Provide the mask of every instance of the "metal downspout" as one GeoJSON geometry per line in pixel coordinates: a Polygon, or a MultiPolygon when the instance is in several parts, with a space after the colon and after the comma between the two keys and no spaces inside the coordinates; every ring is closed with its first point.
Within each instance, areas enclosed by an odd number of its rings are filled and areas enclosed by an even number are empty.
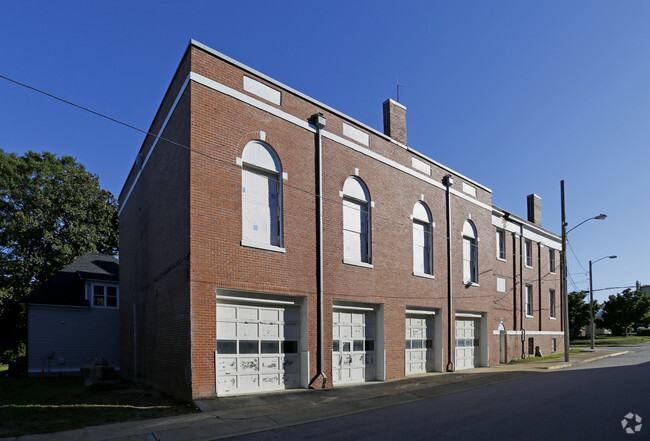
{"type": "Polygon", "coordinates": [[[453,343],[453,303],[452,268],[451,216],[451,207],[450,190],[453,183],[453,179],[451,175],[446,175],[443,179],[443,183],[446,187],[446,211],[447,233],[447,274],[448,296],[448,361],[446,369],[449,372],[455,372],[455,364],[453,361],[452,353],[453,343]]]}
{"type": "Polygon", "coordinates": [[[317,199],[316,204],[317,232],[317,295],[318,301],[317,350],[318,354],[317,361],[317,374],[310,382],[309,387],[313,384],[320,375],[322,379],[322,388],[326,388],[327,377],[324,371],[324,301],[323,262],[323,195],[322,144],[322,139],[321,130],[326,126],[326,119],[322,113],[312,115],[311,122],[317,129],[315,136],[316,154],[316,189],[317,199]]]}
{"type": "Polygon", "coordinates": [[[520,325],[521,335],[522,349],[521,358],[524,359],[526,358],[525,345],[526,336],[526,332],[524,328],[524,261],[524,250],[523,227],[523,223],[520,226],[520,281],[520,325]]]}

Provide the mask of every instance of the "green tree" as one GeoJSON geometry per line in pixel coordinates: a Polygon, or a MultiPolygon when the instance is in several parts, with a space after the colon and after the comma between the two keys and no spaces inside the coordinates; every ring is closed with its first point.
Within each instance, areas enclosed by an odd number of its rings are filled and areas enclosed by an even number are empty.
{"type": "Polygon", "coordinates": [[[611,329],[615,335],[623,335],[627,336],[629,329],[650,324],[650,296],[641,291],[634,291],[627,289],[621,293],[614,295],[610,295],[603,305],[602,323],[605,328],[611,329]]]}
{"type": "MultiPolygon", "coordinates": [[[[572,292],[568,294],[568,302],[569,324],[570,338],[574,338],[580,335],[582,328],[589,325],[591,316],[589,303],[585,300],[588,293],[580,292],[572,292]]],[[[594,315],[600,310],[600,306],[595,299],[594,302],[594,315]]]]}
{"type": "Polygon", "coordinates": [[[22,156],[0,150],[0,362],[5,362],[24,346],[26,326],[25,315],[19,300],[34,288],[85,252],[96,252],[116,255],[118,248],[118,225],[117,202],[111,193],[100,188],[97,176],[86,171],[84,166],[69,156],[57,156],[49,152],[39,153],[31,151],[22,156]]]}

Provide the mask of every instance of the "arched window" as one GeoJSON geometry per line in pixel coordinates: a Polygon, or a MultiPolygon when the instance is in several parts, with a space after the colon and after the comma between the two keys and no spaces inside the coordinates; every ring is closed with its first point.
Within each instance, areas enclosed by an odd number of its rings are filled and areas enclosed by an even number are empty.
{"type": "Polygon", "coordinates": [[[343,189],[343,231],[344,253],[344,260],[353,263],[370,263],[370,222],[369,209],[371,205],[369,193],[364,183],[357,177],[351,176],[345,181],[343,189]]]}
{"type": "Polygon", "coordinates": [[[413,225],[413,268],[414,274],[427,275],[433,275],[433,259],[432,236],[432,221],[430,212],[427,206],[422,202],[417,202],[414,207],[412,215],[413,225]]]}
{"type": "Polygon", "coordinates": [[[478,284],[478,251],[477,246],[478,242],[478,238],[475,226],[471,221],[467,220],[464,224],[462,232],[463,238],[463,282],[466,284],[478,284]]]}
{"type": "Polygon", "coordinates": [[[282,247],[282,170],[278,156],[270,146],[260,141],[252,141],[246,145],[242,154],[242,245],[282,247]]]}

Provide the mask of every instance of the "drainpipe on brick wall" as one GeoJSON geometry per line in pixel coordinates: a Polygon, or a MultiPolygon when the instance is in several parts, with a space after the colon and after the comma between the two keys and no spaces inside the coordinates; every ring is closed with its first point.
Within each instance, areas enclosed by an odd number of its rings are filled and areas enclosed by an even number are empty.
{"type": "Polygon", "coordinates": [[[447,276],[448,292],[448,361],[446,370],[449,372],[455,372],[455,366],[452,355],[453,341],[453,306],[452,302],[453,298],[452,273],[452,259],[451,214],[451,206],[450,191],[453,184],[453,179],[451,175],[446,175],[443,179],[443,183],[446,187],[446,211],[447,233],[447,276]]]}
{"type": "Polygon", "coordinates": [[[523,223],[520,226],[520,282],[520,323],[521,337],[522,347],[521,358],[524,359],[526,358],[525,345],[526,336],[526,332],[524,328],[524,312],[525,314],[524,305],[524,243],[523,232],[524,234],[523,223]]]}
{"type": "Polygon", "coordinates": [[[321,112],[311,116],[311,122],[317,129],[315,136],[316,156],[316,189],[317,199],[316,204],[317,232],[317,286],[318,308],[317,314],[318,318],[317,356],[317,373],[310,382],[309,387],[313,384],[319,376],[322,378],[322,388],[326,388],[327,377],[324,371],[324,321],[323,256],[323,192],[322,183],[323,179],[322,162],[322,138],[321,131],[326,125],[326,119],[321,112]]]}

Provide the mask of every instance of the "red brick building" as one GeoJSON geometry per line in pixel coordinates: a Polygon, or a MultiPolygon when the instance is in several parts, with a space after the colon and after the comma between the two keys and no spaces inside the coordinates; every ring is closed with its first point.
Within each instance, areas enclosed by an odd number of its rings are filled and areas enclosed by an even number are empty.
{"type": "Polygon", "coordinates": [[[545,354],[562,347],[559,236],[542,228],[539,197],[530,195],[527,221],[492,205],[491,190],[406,146],[406,107],[389,99],[384,105],[384,134],[195,41],[191,41],[159,109],[146,138],[120,196],[121,369],[124,375],[188,399],[289,388],[328,386],[491,365],[527,355],[538,345],[545,354]]]}

